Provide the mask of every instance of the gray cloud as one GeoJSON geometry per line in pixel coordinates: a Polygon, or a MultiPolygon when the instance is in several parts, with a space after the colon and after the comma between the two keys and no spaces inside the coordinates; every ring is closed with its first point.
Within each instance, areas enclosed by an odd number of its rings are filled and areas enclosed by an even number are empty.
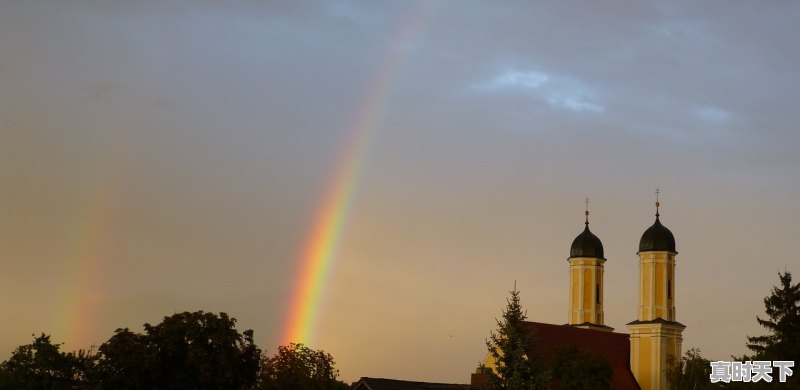
{"type": "Polygon", "coordinates": [[[545,101],[553,108],[576,111],[603,112],[604,108],[592,100],[592,91],[579,81],[569,78],[550,75],[536,71],[506,70],[486,82],[473,85],[473,89],[479,91],[491,91],[518,90],[545,101]]]}

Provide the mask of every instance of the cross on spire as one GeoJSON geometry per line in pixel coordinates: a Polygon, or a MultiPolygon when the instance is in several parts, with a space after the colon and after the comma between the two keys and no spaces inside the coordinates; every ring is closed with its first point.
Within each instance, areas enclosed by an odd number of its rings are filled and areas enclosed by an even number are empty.
{"type": "Polygon", "coordinates": [[[585,214],[586,220],[585,224],[588,225],[589,222],[588,221],[589,212],[588,207],[589,203],[589,199],[587,196],[585,199],[585,214]]]}
{"type": "Polygon", "coordinates": [[[660,190],[657,186],[655,190],[656,200],[656,204],[655,202],[656,210],[656,217],[660,216],[659,215],[659,209],[660,205],[659,198],[660,190]]]}

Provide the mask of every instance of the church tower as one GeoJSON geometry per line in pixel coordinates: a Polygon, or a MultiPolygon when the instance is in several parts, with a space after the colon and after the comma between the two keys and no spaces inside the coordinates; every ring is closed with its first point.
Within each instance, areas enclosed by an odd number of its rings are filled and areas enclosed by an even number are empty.
{"type": "Polygon", "coordinates": [[[685,326],[676,321],[675,304],[675,271],[676,259],[675,240],[671,231],[661,224],[659,217],[659,202],[656,200],[656,219],[654,224],[643,233],[639,245],[639,295],[638,320],[626,324],[630,330],[631,362],[631,370],[642,389],[664,390],[673,388],[667,380],[668,371],[679,362],[681,355],[682,332],[685,326]]]}
{"type": "Polygon", "coordinates": [[[586,219],[584,231],[574,239],[570,251],[570,256],[568,260],[570,265],[570,295],[568,324],[576,327],[612,331],[614,329],[604,325],[603,300],[603,278],[605,258],[602,244],[599,238],[589,231],[588,210],[588,198],[587,200],[586,219]]]}

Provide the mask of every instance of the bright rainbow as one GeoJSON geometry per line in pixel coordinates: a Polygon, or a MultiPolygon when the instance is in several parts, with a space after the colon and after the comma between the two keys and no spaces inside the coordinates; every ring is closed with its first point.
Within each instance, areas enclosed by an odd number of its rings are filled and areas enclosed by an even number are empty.
{"type": "Polygon", "coordinates": [[[336,256],[358,186],[375,130],[380,123],[394,80],[412,42],[419,34],[421,27],[431,14],[433,1],[421,1],[416,3],[414,8],[398,33],[393,45],[389,49],[384,63],[354,114],[345,148],[334,171],[325,196],[303,250],[287,317],[280,342],[285,345],[291,342],[309,344],[313,339],[320,312],[323,293],[326,289],[327,280],[336,256]]]}

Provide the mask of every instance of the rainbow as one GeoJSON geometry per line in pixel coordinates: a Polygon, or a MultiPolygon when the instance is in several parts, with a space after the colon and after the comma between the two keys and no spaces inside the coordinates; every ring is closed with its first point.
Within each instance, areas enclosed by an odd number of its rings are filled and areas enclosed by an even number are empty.
{"type": "Polygon", "coordinates": [[[98,157],[97,169],[85,193],[87,201],[77,214],[73,231],[74,235],[69,241],[74,244],[65,252],[64,262],[65,272],[61,279],[62,285],[57,287],[58,298],[54,303],[52,322],[56,325],[56,335],[61,335],[72,348],[85,348],[96,341],[96,312],[100,309],[105,283],[105,268],[114,246],[114,221],[124,197],[119,192],[119,182],[124,174],[124,160],[126,156],[121,147],[113,147],[98,157]]]}
{"type": "Polygon", "coordinates": [[[352,207],[353,201],[375,131],[379,125],[391,93],[391,88],[409,48],[432,12],[434,1],[418,1],[402,22],[393,45],[389,47],[387,55],[353,115],[344,148],[329,180],[327,190],[301,253],[300,264],[296,275],[293,294],[289,303],[280,343],[285,345],[291,342],[309,344],[313,339],[318,322],[323,294],[327,286],[327,279],[334,264],[341,239],[352,207]]]}

